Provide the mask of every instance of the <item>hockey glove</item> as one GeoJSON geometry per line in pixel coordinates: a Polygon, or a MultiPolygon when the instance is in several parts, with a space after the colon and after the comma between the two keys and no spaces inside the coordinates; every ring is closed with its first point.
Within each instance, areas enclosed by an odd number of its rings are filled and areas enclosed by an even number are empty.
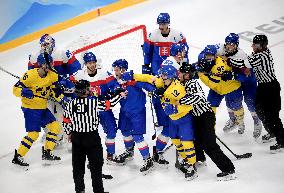
{"type": "Polygon", "coordinates": [[[151,74],[151,68],[149,64],[146,64],[142,65],[142,74],[151,74]]]}
{"type": "Polygon", "coordinates": [[[54,88],[52,88],[53,91],[56,98],[57,98],[62,94],[64,93],[64,89],[63,85],[62,85],[58,82],[54,84],[54,88]]]}
{"type": "Polygon", "coordinates": [[[165,89],[163,88],[157,88],[152,91],[154,97],[162,97],[164,95],[165,89]]]}
{"type": "Polygon", "coordinates": [[[235,79],[234,74],[233,72],[224,72],[222,75],[221,79],[224,81],[233,80],[235,79]]]}
{"type": "Polygon", "coordinates": [[[122,74],[121,80],[124,81],[128,81],[133,80],[133,70],[129,71],[131,72],[126,72],[122,74]]]}
{"type": "Polygon", "coordinates": [[[21,96],[26,98],[31,99],[34,97],[33,91],[28,88],[22,88],[21,95],[21,96]]]}
{"type": "Polygon", "coordinates": [[[60,100],[59,104],[64,108],[66,107],[68,102],[69,102],[69,99],[65,96],[60,100]]]}
{"type": "Polygon", "coordinates": [[[63,87],[64,91],[64,93],[73,93],[75,88],[75,86],[73,82],[72,82],[68,79],[64,79],[60,81],[59,84],[63,87]]]}
{"type": "Polygon", "coordinates": [[[167,103],[164,103],[164,108],[165,114],[169,116],[169,115],[176,114],[178,112],[177,107],[177,106],[167,103]]]}

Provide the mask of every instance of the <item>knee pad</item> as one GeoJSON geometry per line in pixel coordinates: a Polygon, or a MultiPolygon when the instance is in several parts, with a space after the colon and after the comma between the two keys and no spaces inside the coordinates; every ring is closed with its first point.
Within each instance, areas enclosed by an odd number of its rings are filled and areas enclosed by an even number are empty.
{"type": "Polygon", "coordinates": [[[56,134],[56,135],[60,133],[61,131],[61,127],[59,123],[60,122],[55,121],[53,122],[46,125],[46,126],[49,130],[50,132],[56,134]]]}

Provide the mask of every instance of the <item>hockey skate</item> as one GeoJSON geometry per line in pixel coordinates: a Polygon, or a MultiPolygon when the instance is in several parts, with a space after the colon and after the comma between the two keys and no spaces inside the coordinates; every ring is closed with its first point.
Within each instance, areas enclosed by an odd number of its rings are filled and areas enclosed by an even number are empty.
{"type": "Polygon", "coordinates": [[[14,159],[13,157],[12,163],[18,166],[26,171],[29,169],[29,164],[25,162],[24,161],[23,157],[17,153],[17,150],[15,150],[14,159]]]}
{"type": "Polygon", "coordinates": [[[274,145],[270,146],[270,152],[274,154],[275,153],[281,152],[284,148],[284,145],[282,145],[277,143],[274,145]]]}
{"type": "Polygon", "coordinates": [[[237,127],[237,121],[234,119],[235,120],[229,119],[226,123],[223,129],[224,132],[227,133],[233,130],[237,127]]]}
{"type": "Polygon", "coordinates": [[[275,140],[275,136],[272,134],[267,133],[267,134],[262,136],[262,143],[267,143],[271,142],[275,140]]]}
{"type": "Polygon", "coordinates": [[[42,147],[42,155],[43,165],[45,165],[58,164],[61,159],[61,158],[52,154],[51,150],[45,150],[43,146],[42,147]]]}
{"type": "Polygon", "coordinates": [[[153,159],[150,157],[148,157],[148,158],[144,160],[144,165],[140,168],[140,172],[144,175],[146,175],[152,171],[154,167],[153,159]]]}
{"type": "Polygon", "coordinates": [[[154,162],[156,163],[160,166],[164,168],[168,168],[169,162],[166,160],[165,159],[162,152],[154,152],[153,159],[154,162]]]}
{"type": "Polygon", "coordinates": [[[120,160],[124,160],[125,162],[128,161],[135,159],[134,158],[134,147],[131,148],[124,151],[126,152],[124,152],[118,156],[119,161],[120,160]]]}
{"type": "Polygon", "coordinates": [[[238,125],[238,134],[241,134],[239,135],[244,134],[245,128],[245,127],[244,123],[242,123],[238,125]]]}
{"type": "Polygon", "coordinates": [[[114,154],[107,153],[106,163],[109,165],[125,165],[125,160],[120,158],[114,154]]]}
{"type": "Polygon", "coordinates": [[[183,160],[177,160],[175,164],[175,167],[181,171],[181,172],[185,174],[185,179],[189,181],[194,179],[194,178],[198,177],[196,167],[191,164],[187,163],[187,161],[183,160]]]}
{"type": "Polygon", "coordinates": [[[262,130],[262,125],[260,121],[258,123],[254,124],[253,138],[254,137],[256,139],[260,137],[262,130]]]}
{"type": "Polygon", "coordinates": [[[222,172],[218,174],[217,175],[217,181],[224,181],[235,180],[237,177],[234,170],[233,171],[227,172],[222,172]]]}

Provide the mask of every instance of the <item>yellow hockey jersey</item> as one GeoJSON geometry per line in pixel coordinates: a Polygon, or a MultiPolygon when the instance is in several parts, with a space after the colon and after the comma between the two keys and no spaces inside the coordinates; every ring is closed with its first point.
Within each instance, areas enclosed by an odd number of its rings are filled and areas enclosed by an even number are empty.
{"type": "Polygon", "coordinates": [[[56,96],[53,90],[55,88],[54,83],[58,81],[58,76],[59,75],[52,71],[48,72],[46,77],[42,78],[40,77],[38,72],[39,68],[35,68],[35,69],[28,70],[20,79],[18,83],[13,87],[13,94],[18,97],[21,97],[22,105],[22,107],[32,109],[46,109],[47,107],[47,99],[50,97],[54,98],[55,100],[60,101],[64,96],[65,95],[56,96]],[[29,89],[33,91],[34,97],[31,99],[26,98],[21,96],[21,92],[24,87],[29,89]]]}
{"type": "Polygon", "coordinates": [[[200,79],[204,84],[217,93],[221,95],[224,95],[234,91],[235,90],[237,90],[241,85],[239,81],[235,80],[231,80],[223,81],[221,78],[222,74],[225,72],[232,71],[232,69],[222,57],[218,56],[217,56],[215,60],[215,65],[212,67],[211,72],[213,74],[210,74],[198,73],[200,79]]]}
{"type": "MultiPolygon", "coordinates": [[[[177,106],[177,113],[173,114],[169,116],[172,120],[177,120],[181,118],[187,114],[193,109],[192,105],[181,105],[179,104],[179,100],[185,96],[186,92],[185,87],[181,84],[179,80],[174,80],[167,88],[161,100],[162,104],[169,100],[169,103],[177,106]]],[[[155,80],[154,83],[157,88],[164,88],[163,80],[161,78],[157,78],[155,79],[154,76],[145,74],[134,74],[134,79],[137,81],[143,82],[147,82],[153,84],[153,80],[156,79],[155,80]]]]}

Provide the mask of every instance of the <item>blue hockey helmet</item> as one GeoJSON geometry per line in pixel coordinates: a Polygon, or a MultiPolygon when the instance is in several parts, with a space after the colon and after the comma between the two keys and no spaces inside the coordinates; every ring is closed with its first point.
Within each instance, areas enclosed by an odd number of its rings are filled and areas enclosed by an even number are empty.
{"type": "Polygon", "coordinates": [[[239,35],[235,33],[230,33],[225,39],[225,43],[228,44],[233,44],[238,45],[239,43],[239,35]]]}
{"type": "Polygon", "coordinates": [[[45,47],[51,50],[55,47],[55,39],[53,38],[48,34],[44,34],[43,37],[42,35],[39,42],[42,47],[45,47]]]}
{"type": "Polygon", "coordinates": [[[116,67],[123,68],[127,70],[128,68],[128,62],[124,59],[119,59],[115,61],[114,61],[112,65],[112,67],[116,67]]]}
{"type": "Polygon", "coordinates": [[[172,45],[170,49],[170,54],[171,56],[175,56],[178,55],[179,52],[183,52],[185,49],[185,45],[181,43],[176,43],[172,44],[172,45]]]}
{"type": "Polygon", "coordinates": [[[92,62],[97,62],[97,60],[95,54],[91,52],[86,52],[83,57],[83,59],[85,63],[92,62]]]}
{"type": "Polygon", "coordinates": [[[217,50],[216,45],[207,45],[203,51],[206,56],[207,54],[210,55],[216,55],[217,54],[217,50]]]}
{"type": "Polygon", "coordinates": [[[39,66],[40,67],[45,64],[47,64],[45,65],[49,68],[51,68],[53,61],[53,59],[50,54],[46,53],[41,53],[37,58],[37,62],[39,66]]]}
{"type": "Polygon", "coordinates": [[[167,79],[174,79],[178,77],[178,71],[174,66],[170,65],[164,65],[158,70],[158,74],[159,76],[163,75],[167,76],[167,79]]]}
{"type": "Polygon", "coordinates": [[[170,15],[167,13],[160,13],[157,18],[157,24],[169,24],[170,22],[170,15]]]}

